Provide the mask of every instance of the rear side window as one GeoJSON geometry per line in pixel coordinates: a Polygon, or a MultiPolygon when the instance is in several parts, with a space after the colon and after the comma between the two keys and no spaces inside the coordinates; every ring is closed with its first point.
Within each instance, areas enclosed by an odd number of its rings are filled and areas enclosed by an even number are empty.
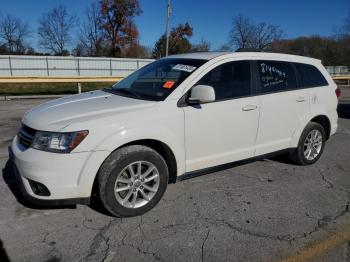
{"type": "Polygon", "coordinates": [[[250,86],[251,84],[250,61],[235,61],[226,63],[215,68],[204,76],[201,80],[198,81],[197,85],[208,85],[213,87],[215,91],[216,100],[223,100],[233,98],[248,96],[251,94],[251,90],[250,86]]]}
{"type": "Polygon", "coordinates": [[[303,88],[313,87],[322,86],[328,85],[328,83],[322,74],[315,66],[306,64],[296,63],[295,64],[295,65],[297,69],[300,76],[300,87],[303,88]]]}
{"type": "Polygon", "coordinates": [[[284,91],[296,89],[297,85],[295,73],[290,63],[286,62],[278,61],[257,61],[258,65],[259,77],[260,75],[261,91],[262,93],[266,93],[284,91]]]}

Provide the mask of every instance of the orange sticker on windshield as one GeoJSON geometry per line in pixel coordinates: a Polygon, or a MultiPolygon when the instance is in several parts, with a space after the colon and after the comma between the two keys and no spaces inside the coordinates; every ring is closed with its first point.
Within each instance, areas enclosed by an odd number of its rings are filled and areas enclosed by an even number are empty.
{"type": "Polygon", "coordinates": [[[163,84],[163,88],[171,89],[174,85],[175,83],[175,81],[167,81],[163,84]]]}

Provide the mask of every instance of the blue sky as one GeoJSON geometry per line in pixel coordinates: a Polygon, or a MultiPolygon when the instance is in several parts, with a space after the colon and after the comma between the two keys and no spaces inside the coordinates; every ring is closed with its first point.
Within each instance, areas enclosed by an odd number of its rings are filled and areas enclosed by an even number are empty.
{"type": "MultiPolygon", "coordinates": [[[[184,22],[188,21],[194,28],[194,34],[192,38],[192,42],[197,43],[203,39],[209,41],[214,50],[218,48],[228,40],[228,35],[233,17],[239,14],[250,17],[257,22],[265,22],[277,25],[283,30],[287,38],[291,38],[319,34],[317,35],[327,36],[333,34],[334,28],[341,25],[346,16],[350,11],[350,0],[295,0],[291,1],[283,0],[246,0],[242,1],[226,0],[173,0],[173,14],[171,22],[171,26],[176,26],[180,22],[184,22]]],[[[84,15],[84,11],[92,0],[0,0],[0,9],[2,13],[10,13],[17,16],[30,23],[34,36],[30,39],[31,45],[37,48],[37,39],[36,34],[37,22],[41,14],[60,4],[65,5],[71,13],[75,14],[79,17],[84,15]]],[[[143,45],[152,46],[159,37],[165,31],[166,9],[167,0],[140,0],[141,7],[143,12],[140,16],[135,19],[140,33],[140,41],[143,45]]]]}

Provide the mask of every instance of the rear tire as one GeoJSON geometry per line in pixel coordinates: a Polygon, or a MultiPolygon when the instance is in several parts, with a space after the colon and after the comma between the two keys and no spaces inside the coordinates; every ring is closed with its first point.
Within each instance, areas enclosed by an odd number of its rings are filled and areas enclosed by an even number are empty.
{"type": "Polygon", "coordinates": [[[319,124],[314,122],[310,122],[305,128],[302,133],[299,140],[297,149],[290,154],[290,158],[295,164],[302,165],[310,165],[316,162],[321,156],[323,152],[326,140],[326,134],[325,130],[323,126],[319,124]]]}
{"type": "Polygon", "coordinates": [[[161,155],[149,147],[138,145],[132,145],[117,150],[108,157],[101,167],[97,178],[98,186],[98,194],[101,201],[104,206],[113,216],[120,217],[128,217],[141,215],[153,208],[161,199],[167,187],[169,175],[168,168],[164,160],[161,155]]]}

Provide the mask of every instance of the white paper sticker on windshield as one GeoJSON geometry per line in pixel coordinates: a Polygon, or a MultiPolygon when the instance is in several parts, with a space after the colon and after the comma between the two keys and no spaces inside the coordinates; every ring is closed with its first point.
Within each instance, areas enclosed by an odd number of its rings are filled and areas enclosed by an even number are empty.
{"type": "Polygon", "coordinates": [[[196,67],[188,65],[178,64],[176,65],[171,69],[176,70],[178,70],[188,72],[190,73],[196,69],[196,67]]]}

